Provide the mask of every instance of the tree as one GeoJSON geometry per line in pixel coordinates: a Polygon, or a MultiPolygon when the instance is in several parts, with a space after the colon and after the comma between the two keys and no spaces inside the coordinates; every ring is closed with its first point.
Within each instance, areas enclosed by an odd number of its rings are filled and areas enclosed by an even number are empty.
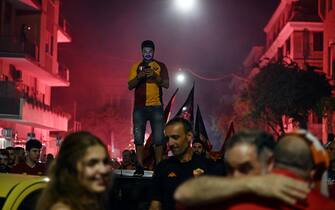
{"type": "Polygon", "coordinates": [[[130,132],[131,128],[130,118],[129,113],[125,112],[121,104],[107,103],[93,110],[86,112],[88,113],[79,120],[82,122],[82,128],[93,133],[103,140],[106,144],[111,146],[111,137],[113,136],[115,140],[116,147],[121,148],[126,148],[126,145],[128,145],[131,138],[130,132]]]}
{"type": "Polygon", "coordinates": [[[267,66],[263,67],[260,71],[250,82],[247,88],[243,93],[250,106],[250,113],[253,118],[262,120],[274,131],[278,134],[276,127],[278,126],[281,133],[285,133],[282,117],[286,116],[293,119],[293,122],[298,123],[301,128],[307,128],[308,114],[312,111],[316,112],[323,105],[322,101],[331,96],[331,87],[324,74],[317,72],[315,68],[309,67],[302,69],[294,62],[288,63],[281,61],[269,63],[267,66]]]}
{"type": "Polygon", "coordinates": [[[234,102],[233,105],[234,110],[233,111],[233,116],[231,120],[234,121],[236,130],[242,130],[247,128],[250,129],[255,129],[259,128],[266,127],[266,125],[264,125],[264,121],[261,120],[254,117],[253,116],[251,110],[251,106],[249,101],[244,95],[240,95],[242,96],[237,97],[234,102]]]}

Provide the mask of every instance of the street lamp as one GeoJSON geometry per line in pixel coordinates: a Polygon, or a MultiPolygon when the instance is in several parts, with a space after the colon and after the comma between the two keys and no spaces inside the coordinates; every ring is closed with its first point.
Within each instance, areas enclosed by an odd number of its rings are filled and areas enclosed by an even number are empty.
{"type": "Polygon", "coordinates": [[[184,83],[186,78],[184,73],[182,72],[178,72],[176,76],[176,78],[177,82],[181,84],[184,83]]]}
{"type": "Polygon", "coordinates": [[[174,3],[176,7],[177,8],[182,11],[184,12],[188,12],[194,9],[196,5],[196,1],[198,0],[174,0],[174,3]]]}

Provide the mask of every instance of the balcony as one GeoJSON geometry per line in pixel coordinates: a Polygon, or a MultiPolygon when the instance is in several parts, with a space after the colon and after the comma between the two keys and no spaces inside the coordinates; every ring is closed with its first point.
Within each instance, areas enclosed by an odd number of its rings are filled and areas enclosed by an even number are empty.
{"type": "Polygon", "coordinates": [[[27,40],[24,41],[19,39],[14,36],[1,36],[0,39],[0,57],[5,57],[3,56],[10,57],[26,57],[32,60],[38,61],[38,48],[37,44],[35,44],[27,40]]]}
{"type": "Polygon", "coordinates": [[[59,69],[58,64],[52,67],[58,69],[57,74],[46,70],[46,68],[41,66],[39,62],[39,49],[38,44],[31,42],[27,40],[23,41],[19,39],[14,36],[0,36],[0,59],[4,60],[13,65],[19,70],[24,72],[25,71],[32,75],[36,77],[44,83],[50,86],[58,87],[61,86],[69,86],[69,82],[68,77],[63,71],[68,71],[68,69],[64,70],[65,69],[59,69]]]}
{"type": "Polygon", "coordinates": [[[14,4],[17,9],[24,10],[41,10],[41,0],[11,0],[10,2],[14,4]]]}
{"type": "MultiPolygon", "coordinates": [[[[262,56],[260,60],[265,60],[260,64],[262,65],[267,62],[266,59],[270,59],[276,56],[278,49],[279,48],[283,46],[288,38],[290,37],[293,32],[298,31],[302,31],[307,30],[313,32],[318,31],[322,31],[323,29],[323,23],[321,22],[296,22],[290,21],[286,23],[286,24],[281,30],[277,36],[270,42],[267,43],[268,46],[266,47],[264,55],[262,56]]],[[[319,59],[316,63],[320,63],[319,59]]]]}
{"type": "Polygon", "coordinates": [[[72,41],[72,39],[70,35],[69,34],[69,25],[66,19],[60,16],[59,21],[59,25],[57,35],[57,42],[60,43],[68,43],[72,41]]]}
{"type": "Polygon", "coordinates": [[[58,74],[61,79],[65,81],[69,81],[70,80],[69,75],[69,68],[63,64],[59,64],[58,74]]]}
{"type": "Polygon", "coordinates": [[[0,121],[9,121],[13,122],[51,130],[63,131],[67,131],[68,122],[69,114],[63,112],[50,106],[45,104],[39,100],[34,96],[30,96],[26,93],[17,90],[15,82],[5,81],[0,81],[0,121]]]}

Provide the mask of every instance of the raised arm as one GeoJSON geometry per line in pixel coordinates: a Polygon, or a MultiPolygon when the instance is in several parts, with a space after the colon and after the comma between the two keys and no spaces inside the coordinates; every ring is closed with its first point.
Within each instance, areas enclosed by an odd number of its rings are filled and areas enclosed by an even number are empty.
{"type": "Polygon", "coordinates": [[[187,181],[177,188],[174,196],[176,201],[186,206],[192,206],[207,203],[213,203],[225,200],[240,194],[247,193],[252,193],[260,196],[277,198],[289,204],[294,204],[299,199],[304,199],[309,191],[308,184],[304,182],[295,180],[281,175],[269,174],[271,175],[257,176],[249,176],[237,178],[218,177],[210,176],[204,176],[187,181]]]}

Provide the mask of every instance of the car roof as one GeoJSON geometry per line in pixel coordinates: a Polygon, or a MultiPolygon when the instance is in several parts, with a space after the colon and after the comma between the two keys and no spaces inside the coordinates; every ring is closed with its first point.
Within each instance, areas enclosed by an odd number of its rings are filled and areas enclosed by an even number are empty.
{"type": "Polygon", "coordinates": [[[37,182],[47,182],[48,180],[48,178],[44,176],[37,176],[18,174],[4,173],[0,173],[0,186],[1,184],[0,191],[0,197],[4,198],[5,197],[10,193],[10,191],[14,189],[14,187],[23,182],[33,184],[37,182]]]}

